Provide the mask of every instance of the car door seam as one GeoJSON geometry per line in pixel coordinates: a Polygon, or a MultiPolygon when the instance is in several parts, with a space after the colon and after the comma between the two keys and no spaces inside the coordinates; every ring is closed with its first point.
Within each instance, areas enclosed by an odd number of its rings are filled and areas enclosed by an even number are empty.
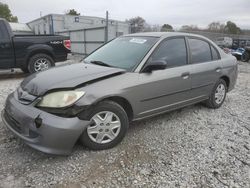
{"type": "Polygon", "coordinates": [[[191,90],[192,89],[184,89],[186,90],[182,90],[174,92],[167,94],[154,97],[150,98],[148,98],[140,100],[140,102],[144,102],[149,101],[151,100],[160,98],[172,95],[184,92],[191,90]]]}
{"type": "Polygon", "coordinates": [[[211,83],[201,85],[194,87],[191,88],[192,90],[197,89],[204,87],[205,87],[215,84],[211,82],[211,83]]]}
{"type": "Polygon", "coordinates": [[[174,103],[167,105],[156,108],[149,110],[139,113],[139,115],[141,115],[152,112],[158,110],[173,106],[184,103],[190,101],[201,98],[207,96],[205,95],[200,95],[200,96],[185,100],[174,103]]]}

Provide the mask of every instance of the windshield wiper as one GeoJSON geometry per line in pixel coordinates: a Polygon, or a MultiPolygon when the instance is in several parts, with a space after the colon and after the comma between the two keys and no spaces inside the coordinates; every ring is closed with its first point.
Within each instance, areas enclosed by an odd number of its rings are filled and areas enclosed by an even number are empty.
{"type": "Polygon", "coordinates": [[[85,57],[84,57],[80,59],[79,62],[80,62],[84,61],[85,57]]]}
{"type": "Polygon", "coordinates": [[[90,61],[91,64],[101,65],[102,66],[110,67],[112,66],[108,64],[101,61],[90,61]]]}

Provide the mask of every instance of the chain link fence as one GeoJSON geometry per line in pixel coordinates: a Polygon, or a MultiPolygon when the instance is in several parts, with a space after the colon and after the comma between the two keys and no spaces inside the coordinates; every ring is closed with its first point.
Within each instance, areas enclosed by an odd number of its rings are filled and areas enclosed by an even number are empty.
{"type": "Polygon", "coordinates": [[[216,39],[224,37],[229,37],[233,39],[233,42],[232,47],[235,48],[241,47],[250,46],[250,35],[243,35],[235,34],[219,33],[203,31],[189,31],[185,30],[187,31],[179,31],[181,32],[197,34],[204,36],[215,42],[216,42],[216,39]]]}
{"type": "Polygon", "coordinates": [[[55,33],[57,34],[67,36],[69,36],[71,41],[71,52],[74,54],[87,55],[105,43],[106,29],[105,25],[100,27],[86,28],[85,29],[71,30],[59,32],[55,33]]]}

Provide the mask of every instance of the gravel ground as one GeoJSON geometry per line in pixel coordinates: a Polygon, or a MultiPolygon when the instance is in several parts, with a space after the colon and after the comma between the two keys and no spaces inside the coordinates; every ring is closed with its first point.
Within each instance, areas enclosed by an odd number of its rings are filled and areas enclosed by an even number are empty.
{"type": "MultiPolygon", "coordinates": [[[[33,150],[16,138],[0,124],[0,187],[53,187],[60,188],[69,187],[73,188],[88,187],[219,187],[245,187],[250,188],[250,64],[240,63],[239,75],[236,89],[228,94],[223,106],[217,110],[208,109],[199,104],[185,108],[166,114],[132,124],[123,142],[113,149],[95,152],[90,151],[79,144],[76,145],[72,154],[66,157],[49,155],[33,150]]],[[[0,73],[0,110],[2,110],[7,95],[13,91],[24,77],[21,72],[9,73],[5,71],[0,73]]]]}

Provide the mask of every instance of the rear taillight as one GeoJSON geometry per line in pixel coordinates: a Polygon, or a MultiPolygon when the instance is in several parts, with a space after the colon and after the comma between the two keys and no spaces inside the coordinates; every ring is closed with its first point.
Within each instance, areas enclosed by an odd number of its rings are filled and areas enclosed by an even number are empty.
{"type": "Polygon", "coordinates": [[[63,41],[65,48],[67,48],[69,51],[71,48],[71,41],[69,40],[65,40],[63,41]]]}

